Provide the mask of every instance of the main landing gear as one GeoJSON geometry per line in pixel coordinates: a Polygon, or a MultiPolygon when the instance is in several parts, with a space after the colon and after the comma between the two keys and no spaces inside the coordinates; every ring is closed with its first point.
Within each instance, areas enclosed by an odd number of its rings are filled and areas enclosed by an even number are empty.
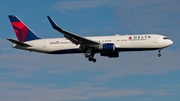
{"type": "Polygon", "coordinates": [[[85,57],[88,58],[89,62],[90,61],[96,62],[96,59],[94,57],[95,53],[92,48],[88,48],[85,46],[80,46],[80,48],[84,53],[85,57]]]}
{"type": "Polygon", "coordinates": [[[161,53],[162,49],[158,50],[159,54],[158,52],[158,57],[161,57],[161,53]]]}
{"type": "Polygon", "coordinates": [[[89,61],[97,62],[96,61],[96,59],[94,57],[95,53],[89,53],[91,54],[85,53],[84,52],[86,59],[87,57],[89,61]]]}

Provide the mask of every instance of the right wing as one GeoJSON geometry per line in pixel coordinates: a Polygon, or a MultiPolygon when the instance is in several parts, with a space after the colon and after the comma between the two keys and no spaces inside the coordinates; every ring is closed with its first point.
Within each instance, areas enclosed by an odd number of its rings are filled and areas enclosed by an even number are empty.
{"type": "Polygon", "coordinates": [[[64,37],[68,39],[73,43],[77,45],[79,44],[82,45],[89,46],[93,46],[101,44],[101,43],[88,39],[85,38],[72,33],[64,30],[59,27],[52,19],[50,16],[47,16],[49,21],[50,21],[51,24],[53,28],[63,34],[64,34],[64,37]]]}
{"type": "Polygon", "coordinates": [[[17,45],[23,46],[26,47],[33,47],[31,45],[18,41],[17,41],[13,39],[6,39],[9,41],[17,45]]]}

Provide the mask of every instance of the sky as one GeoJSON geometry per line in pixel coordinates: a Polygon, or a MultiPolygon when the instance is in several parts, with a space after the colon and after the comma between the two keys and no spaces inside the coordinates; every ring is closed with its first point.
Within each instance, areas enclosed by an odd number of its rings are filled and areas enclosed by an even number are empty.
{"type": "Polygon", "coordinates": [[[11,0],[10,2],[7,0],[0,0],[0,101],[179,101],[180,99],[180,60],[180,49],[179,45],[180,29],[180,0],[43,0],[11,0]],[[89,62],[82,54],[56,55],[45,54],[14,49],[12,47],[12,43],[6,40],[6,38],[11,38],[16,39],[15,35],[8,19],[7,15],[16,15],[37,34],[40,38],[54,38],[63,37],[63,35],[52,28],[46,16],[50,16],[55,20],[58,25],[64,29],[82,36],[96,36],[121,34],[119,35],[132,34],[155,33],[164,35],[170,38],[175,43],[171,46],[162,50],[162,56],[157,58],[158,51],[134,52],[120,52],[120,57],[118,58],[110,59],[106,57],[100,57],[98,53],[95,56],[97,60],[97,63],[89,62]]]}

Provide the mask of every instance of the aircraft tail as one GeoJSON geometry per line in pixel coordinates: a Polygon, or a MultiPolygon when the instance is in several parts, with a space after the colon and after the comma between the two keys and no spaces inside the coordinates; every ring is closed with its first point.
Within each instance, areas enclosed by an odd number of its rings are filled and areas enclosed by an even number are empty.
{"type": "Polygon", "coordinates": [[[10,21],[15,33],[18,40],[18,41],[22,42],[34,40],[37,39],[41,39],[39,37],[34,34],[35,33],[31,31],[29,27],[28,29],[28,25],[27,27],[19,18],[14,15],[10,15],[8,16],[10,20],[10,21]]]}

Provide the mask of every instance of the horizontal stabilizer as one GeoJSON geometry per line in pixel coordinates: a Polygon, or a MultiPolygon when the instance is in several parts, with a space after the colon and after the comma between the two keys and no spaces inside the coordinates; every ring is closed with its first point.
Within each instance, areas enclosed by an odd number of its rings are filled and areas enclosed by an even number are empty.
{"type": "Polygon", "coordinates": [[[25,43],[12,39],[6,39],[9,41],[17,45],[23,46],[26,47],[33,47],[30,45],[25,43]]]}

